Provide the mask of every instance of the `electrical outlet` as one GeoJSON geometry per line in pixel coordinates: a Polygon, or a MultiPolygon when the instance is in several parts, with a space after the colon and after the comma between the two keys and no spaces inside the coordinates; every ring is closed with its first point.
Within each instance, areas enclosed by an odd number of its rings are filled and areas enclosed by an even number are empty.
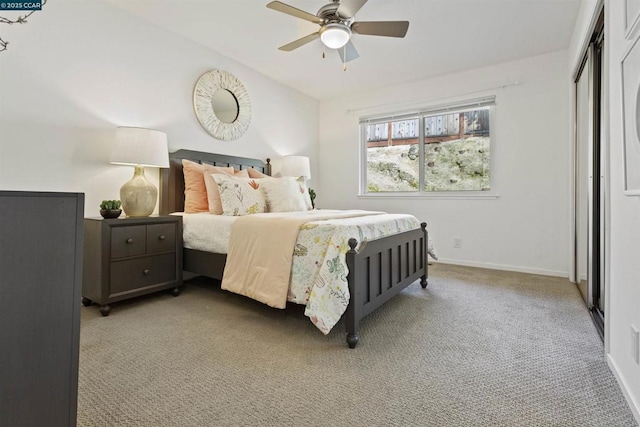
{"type": "Polygon", "coordinates": [[[636,364],[640,364],[640,332],[636,326],[631,325],[631,350],[633,359],[636,364]]]}
{"type": "Polygon", "coordinates": [[[456,248],[462,248],[462,238],[460,237],[454,237],[453,242],[453,247],[456,248]]]}

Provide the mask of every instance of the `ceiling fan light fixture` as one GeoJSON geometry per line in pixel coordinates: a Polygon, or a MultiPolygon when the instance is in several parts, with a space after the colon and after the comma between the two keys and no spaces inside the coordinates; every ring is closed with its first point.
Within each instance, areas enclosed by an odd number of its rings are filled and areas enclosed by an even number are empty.
{"type": "Polygon", "coordinates": [[[349,27],[343,24],[337,23],[330,23],[321,28],[320,32],[320,36],[321,40],[325,46],[331,49],[337,49],[343,47],[349,40],[351,35],[351,31],[349,27]]]}

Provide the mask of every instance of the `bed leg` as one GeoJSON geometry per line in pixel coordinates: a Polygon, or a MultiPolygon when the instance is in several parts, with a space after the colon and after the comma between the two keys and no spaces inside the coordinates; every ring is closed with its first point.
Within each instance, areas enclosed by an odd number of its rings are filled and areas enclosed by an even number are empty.
{"type": "Polygon", "coordinates": [[[362,279],[356,278],[356,272],[355,257],[359,254],[356,250],[358,242],[355,238],[351,238],[347,241],[350,248],[346,255],[346,261],[349,273],[347,279],[349,288],[350,298],[348,306],[345,313],[346,339],[349,348],[354,349],[357,345],[359,341],[359,337],[358,333],[360,320],[362,319],[362,307],[363,305],[361,292],[364,292],[363,289],[362,279]]]}
{"type": "Polygon", "coordinates": [[[111,307],[108,305],[101,305],[99,309],[99,310],[103,317],[104,317],[108,316],[111,310],[111,307]]]}
{"type": "Polygon", "coordinates": [[[429,256],[427,252],[428,242],[428,233],[426,229],[427,225],[426,221],[421,223],[421,228],[424,234],[424,238],[423,249],[424,257],[423,261],[424,263],[425,273],[420,279],[420,284],[423,289],[427,288],[428,282],[427,283],[428,265],[428,258],[429,256]]]}
{"type": "Polygon", "coordinates": [[[347,333],[346,341],[347,341],[349,348],[353,349],[357,346],[359,339],[359,338],[358,334],[352,333],[347,333]]]}
{"type": "Polygon", "coordinates": [[[346,340],[349,348],[354,349],[357,345],[359,341],[359,333],[358,335],[359,327],[359,318],[358,320],[348,315],[346,323],[346,333],[347,331],[346,340]]]}

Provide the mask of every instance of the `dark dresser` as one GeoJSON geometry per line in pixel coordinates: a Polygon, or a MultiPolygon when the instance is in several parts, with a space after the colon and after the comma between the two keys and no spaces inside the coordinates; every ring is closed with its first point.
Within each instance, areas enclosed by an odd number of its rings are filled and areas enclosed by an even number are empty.
{"type": "Polygon", "coordinates": [[[1,321],[0,334],[0,426],[76,426],[80,312],[82,274],[84,195],[79,193],[15,192],[0,191],[0,317],[1,321]]]}

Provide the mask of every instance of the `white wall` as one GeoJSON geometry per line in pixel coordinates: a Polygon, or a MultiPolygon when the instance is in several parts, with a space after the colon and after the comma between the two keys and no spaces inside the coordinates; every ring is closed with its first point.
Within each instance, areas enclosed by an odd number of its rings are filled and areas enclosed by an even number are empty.
{"type": "MultiPolygon", "coordinates": [[[[623,176],[623,132],[621,84],[621,59],[633,42],[625,39],[624,2],[616,0],[606,0],[605,5],[605,38],[607,42],[609,71],[609,100],[610,172],[610,231],[610,274],[608,286],[609,305],[606,320],[606,325],[609,338],[608,358],[611,366],[625,391],[638,423],[640,423],[640,365],[636,364],[631,357],[630,327],[633,323],[640,330],[640,261],[640,197],[628,197],[623,194],[624,185],[623,176]]],[[[627,96],[634,96],[636,92],[626,87],[627,96]]]]}
{"type": "MultiPolygon", "coordinates": [[[[0,190],[80,191],[86,193],[86,216],[97,216],[101,199],[119,198],[119,187],[133,175],[133,168],[107,164],[116,126],[146,127],[167,132],[170,152],[181,148],[265,159],[272,156],[277,171],[279,155],[300,154],[311,156],[314,171],[318,139],[318,102],[232,60],[100,2],[58,0],[48,2],[43,11],[33,15],[29,22],[1,35],[10,42],[8,50],[0,54],[0,190]],[[216,68],[231,72],[245,84],[252,102],[253,116],[249,129],[241,139],[226,142],[214,139],[201,128],[193,112],[192,95],[194,83],[203,72],[216,68]]],[[[157,183],[157,169],[147,169],[148,176],[157,183]]]]}
{"type": "Polygon", "coordinates": [[[319,206],[325,207],[359,208],[410,213],[427,222],[429,231],[442,261],[447,262],[569,277],[569,207],[570,191],[568,166],[570,162],[569,95],[566,89],[567,69],[567,51],[553,53],[413,83],[392,86],[381,90],[320,102],[320,182],[312,182],[317,189],[319,206]],[[402,104],[409,106],[440,104],[448,100],[476,98],[488,94],[496,95],[495,125],[491,132],[496,144],[493,153],[492,186],[499,195],[498,199],[378,199],[358,197],[359,166],[359,115],[407,110],[402,104]],[[453,236],[462,237],[462,249],[453,249],[453,236]],[[509,84],[519,80],[520,85],[501,89],[489,89],[509,84]],[[386,109],[374,107],[385,103],[396,106],[386,109]],[[346,110],[358,110],[353,114],[347,114],[346,110]]]}

